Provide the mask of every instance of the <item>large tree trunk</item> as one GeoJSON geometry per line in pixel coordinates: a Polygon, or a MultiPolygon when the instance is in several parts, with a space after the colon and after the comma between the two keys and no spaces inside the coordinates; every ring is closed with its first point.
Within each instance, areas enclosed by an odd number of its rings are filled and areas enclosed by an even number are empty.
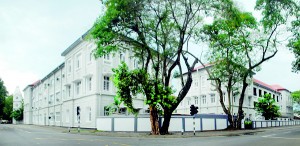
{"type": "Polygon", "coordinates": [[[241,93],[239,101],[238,114],[237,125],[237,129],[242,129],[242,122],[241,124],[242,120],[243,118],[244,120],[244,116],[243,105],[245,93],[248,85],[247,80],[247,76],[245,76],[243,80],[243,84],[241,93]]]}
{"type": "Polygon", "coordinates": [[[158,113],[156,107],[152,106],[149,106],[150,114],[151,131],[151,134],[154,135],[158,135],[160,134],[159,129],[158,117],[158,113]]]}
{"type": "Polygon", "coordinates": [[[161,128],[160,134],[165,135],[165,134],[169,134],[168,130],[170,122],[171,116],[172,116],[172,112],[168,111],[165,110],[164,113],[164,119],[163,124],[161,128]]]}
{"type": "Polygon", "coordinates": [[[236,127],[236,123],[235,125],[234,119],[231,113],[229,113],[228,115],[227,113],[229,125],[227,128],[228,129],[235,129],[236,127]]]}

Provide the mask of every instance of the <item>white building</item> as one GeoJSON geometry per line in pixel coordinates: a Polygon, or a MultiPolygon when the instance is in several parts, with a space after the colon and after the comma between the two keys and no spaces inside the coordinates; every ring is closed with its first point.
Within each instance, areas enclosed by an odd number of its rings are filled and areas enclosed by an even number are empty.
{"type": "MultiPolygon", "coordinates": [[[[17,110],[21,108],[22,104],[22,100],[23,100],[22,94],[19,87],[16,87],[16,88],[13,95],[13,110],[17,110]]],[[[17,122],[14,118],[13,120],[13,124],[17,124],[17,122]]]]}
{"type": "MultiPolygon", "coordinates": [[[[113,75],[112,68],[116,68],[123,60],[131,69],[138,67],[134,58],[131,58],[132,54],[129,52],[124,52],[112,55],[107,55],[101,58],[95,58],[93,52],[96,48],[96,44],[91,41],[84,40],[85,33],[61,54],[66,60],[40,81],[27,86],[24,90],[24,124],[49,125],[72,127],[78,127],[78,122],[77,109],[80,108],[80,127],[89,128],[96,128],[96,117],[106,115],[105,108],[113,103],[116,89],[113,85],[111,78],[109,78],[113,75]]],[[[135,108],[139,108],[141,114],[148,108],[144,104],[144,99],[141,97],[137,97],[134,101],[135,108]]],[[[124,107],[121,111],[127,111],[124,107]]]]}
{"type": "MultiPolygon", "coordinates": [[[[195,68],[192,74],[193,78],[193,83],[188,93],[182,102],[180,103],[175,112],[179,114],[190,114],[190,105],[195,104],[193,105],[198,106],[198,114],[225,114],[221,106],[219,93],[215,89],[212,83],[214,81],[208,80],[208,75],[205,69],[202,66],[195,68]]],[[[274,85],[272,86],[262,82],[256,79],[249,79],[253,81],[248,85],[246,91],[243,106],[244,113],[246,118],[249,118],[253,120],[262,118],[254,109],[254,102],[258,101],[258,97],[260,97],[264,94],[270,93],[275,100],[280,107],[280,111],[283,118],[293,118],[292,99],[290,93],[287,89],[283,88],[278,85],[274,85]]],[[[232,93],[233,97],[229,102],[227,95],[225,88],[223,89],[224,99],[224,103],[227,108],[231,102],[232,106],[231,112],[233,115],[237,115],[238,111],[239,98],[239,94],[232,93]]],[[[177,80],[178,90],[180,87],[180,80],[178,77],[177,80]]],[[[240,89],[241,91],[241,84],[240,89]]]]}

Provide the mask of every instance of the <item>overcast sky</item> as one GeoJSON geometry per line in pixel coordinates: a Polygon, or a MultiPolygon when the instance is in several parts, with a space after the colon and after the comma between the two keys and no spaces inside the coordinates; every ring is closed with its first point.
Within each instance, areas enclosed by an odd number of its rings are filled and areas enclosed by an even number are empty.
{"type": "MultiPolygon", "coordinates": [[[[101,12],[100,0],[12,0],[0,0],[0,77],[4,82],[10,94],[12,94],[18,85],[22,91],[28,85],[44,77],[56,67],[62,63],[65,59],[60,54],[91,27],[101,12]]],[[[292,91],[300,89],[300,74],[291,73],[291,63],[294,57],[289,50],[282,48],[276,56],[262,66],[262,70],[254,77],[269,84],[278,84],[292,91]]],[[[241,5],[247,9],[248,4],[241,2],[241,5]]]]}

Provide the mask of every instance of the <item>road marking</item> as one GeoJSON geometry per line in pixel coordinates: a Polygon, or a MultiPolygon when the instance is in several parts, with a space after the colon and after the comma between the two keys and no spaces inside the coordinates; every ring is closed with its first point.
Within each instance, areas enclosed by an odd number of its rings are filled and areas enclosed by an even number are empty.
{"type": "Polygon", "coordinates": [[[272,135],[267,135],[261,137],[270,137],[275,135],[277,134],[270,134],[272,135]]]}
{"type": "Polygon", "coordinates": [[[279,137],[265,137],[268,138],[272,138],[281,139],[294,140],[300,140],[300,138],[293,138],[279,137]]]}

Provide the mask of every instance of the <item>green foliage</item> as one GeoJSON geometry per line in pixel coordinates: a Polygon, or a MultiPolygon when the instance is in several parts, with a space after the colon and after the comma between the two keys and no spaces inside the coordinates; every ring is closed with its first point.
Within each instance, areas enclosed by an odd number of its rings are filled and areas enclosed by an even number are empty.
{"type": "Polygon", "coordinates": [[[273,119],[280,116],[281,115],[279,111],[280,107],[276,105],[275,101],[271,96],[270,94],[266,94],[262,97],[258,98],[258,102],[256,102],[254,106],[255,106],[255,109],[257,112],[262,114],[262,116],[264,116],[266,120],[273,119]]]}
{"type": "Polygon", "coordinates": [[[300,90],[292,92],[291,96],[292,96],[294,102],[298,103],[299,105],[300,101],[300,90]]]}
{"type": "Polygon", "coordinates": [[[136,96],[146,95],[146,104],[153,106],[157,106],[159,105],[167,107],[170,107],[172,103],[176,102],[176,101],[175,97],[171,96],[172,91],[170,88],[166,88],[161,84],[157,81],[155,79],[151,78],[149,74],[143,70],[139,69],[132,70],[130,71],[125,63],[122,63],[118,68],[114,69],[113,70],[114,73],[113,80],[114,83],[117,88],[117,93],[116,98],[120,99],[120,101],[124,102],[124,103],[132,113],[136,113],[137,111],[138,110],[134,108],[132,101],[135,95],[136,96]],[[158,85],[158,87],[157,92],[154,85],[158,85]]]}
{"type": "Polygon", "coordinates": [[[16,110],[13,111],[11,115],[11,117],[18,121],[24,120],[23,119],[23,115],[24,107],[24,103],[22,100],[22,104],[20,108],[16,110]]]}
{"type": "Polygon", "coordinates": [[[8,92],[7,91],[5,85],[4,87],[4,83],[2,79],[0,77],[0,119],[4,118],[3,117],[3,113],[4,114],[3,110],[5,106],[5,99],[6,97],[8,92]]]}
{"type": "Polygon", "coordinates": [[[3,113],[3,119],[7,119],[6,120],[10,119],[10,115],[12,114],[13,108],[13,96],[10,96],[6,97],[4,106],[3,111],[4,115],[3,113]]]}

